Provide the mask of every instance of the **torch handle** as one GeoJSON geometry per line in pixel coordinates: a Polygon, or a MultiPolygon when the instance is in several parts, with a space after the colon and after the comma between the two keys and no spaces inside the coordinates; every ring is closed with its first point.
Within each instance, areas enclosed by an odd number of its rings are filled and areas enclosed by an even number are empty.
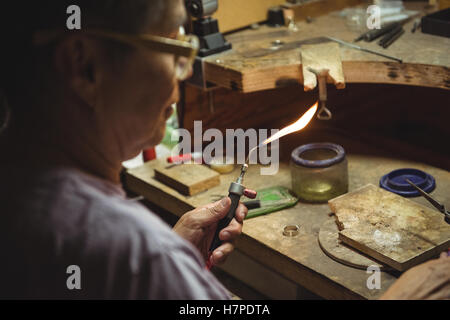
{"type": "Polygon", "coordinates": [[[234,183],[230,186],[229,194],[228,196],[231,200],[231,205],[229,210],[226,216],[219,221],[213,240],[210,247],[210,252],[212,252],[223,243],[219,238],[220,231],[227,227],[234,217],[237,208],[244,189],[242,185],[234,183]],[[233,188],[238,190],[232,190],[233,188]]]}

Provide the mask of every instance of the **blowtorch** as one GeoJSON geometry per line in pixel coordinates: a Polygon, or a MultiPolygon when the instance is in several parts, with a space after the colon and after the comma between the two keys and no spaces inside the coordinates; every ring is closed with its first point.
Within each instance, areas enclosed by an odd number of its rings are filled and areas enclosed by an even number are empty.
{"type": "Polygon", "coordinates": [[[218,247],[222,244],[221,240],[219,239],[219,235],[220,231],[230,224],[235,215],[236,210],[238,206],[241,197],[244,193],[245,187],[242,185],[244,176],[248,168],[248,164],[244,163],[241,168],[240,176],[237,178],[236,182],[231,182],[228,192],[229,192],[228,196],[231,200],[231,205],[229,210],[227,214],[224,218],[219,221],[212,243],[210,247],[210,252],[214,251],[218,247]]]}
{"type": "Polygon", "coordinates": [[[273,135],[263,142],[251,149],[243,165],[242,165],[240,174],[236,181],[231,183],[228,192],[229,192],[228,196],[231,200],[231,205],[226,217],[225,217],[219,221],[213,240],[210,247],[210,254],[223,243],[219,238],[220,231],[226,227],[233,219],[241,197],[245,192],[246,188],[242,185],[244,176],[249,167],[248,163],[252,152],[265,145],[286,135],[304,129],[311,120],[317,111],[318,103],[315,103],[303,116],[294,123],[284,128],[273,135]]]}

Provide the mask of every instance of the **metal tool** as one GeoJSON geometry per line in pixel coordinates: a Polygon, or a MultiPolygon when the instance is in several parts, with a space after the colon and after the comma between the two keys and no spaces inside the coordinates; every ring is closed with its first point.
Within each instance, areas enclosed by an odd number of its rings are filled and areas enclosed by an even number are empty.
{"type": "Polygon", "coordinates": [[[420,192],[422,196],[434,206],[439,212],[443,213],[445,217],[445,221],[449,224],[450,224],[450,212],[447,210],[446,210],[444,205],[438,202],[431,197],[428,193],[424,191],[408,179],[405,179],[406,181],[418,191],[420,192]]]}
{"type": "Polygon", "coordinates": [[[202,18],[206,16],[210,16],[217,11],[218,7],[218,1],[216,0],[185,0],[186,9],[190,15],[191,14],[194,17],[198,18],[202,18]]]}
{"type": "Polygon", "coordinates": [[[299,48],[303,45],[308,44],[317,44],[329,42],[329,40],[325,37],[314,37],[316,38],[311,38],[303,40],[288,42],[286,42],[281,45],[274,46],[272,42],[270,48],[259,48],[246,51],[240,54],[245,58],[256,58],[265,56],[280,52],[287,51],[299,48]]]}
{"type": "Polygon", "coordinates": [[[401,25],[397,25],[396,27],[390,30],[387,34],[382,37],[378,43],[381,46],[383,46],[383,43],[387,42],[387,41],[402,29],[402,27],[401,25]]]}
{"type": "Polygon", "coordinates": [[[330,110],[326,107],[327,97],[327,89],[326,82],[328,75],[329,71],[328,69],[316,70],[308,66],[308,70],[316,75],[318,83],[319,90],[319,94],[320,108],[317,114],[317,118],[321,120],[328,120],[332,119],[332,114],[330,110]]]}
{"type": "Polygon", "coordinates": [[[189,15],[196,18],[192,23],[193,33],[199,37],[200,43],[200,49],[198,53],[198,57],[205,57],[231,49],[232,45],[226,41],[223,35],[219,30],[218,20],[211,16],[218,10],[218,0],[185,0],[185,7],[189,15]]]}
{"type": "Polygon", "coordinates": [[[402,35],[405,33],[405,30],[402,28],[400,31],[395,34],[386,42],[381,46],[386,49],[387,48],[394,42],[402,35]]]}
{"type": "Polygon", "coordinates": [[[421,19],[417,19],[414,23],[412,28],[411,31],[412,33],[416,33],[415,32],[419,27],[421,27],[421,19]]]}
{"type": "Polygon", "coordinates": [[[235,215],[236,210],[238,206],[241,197],[244,193],[245,187],[242,185],[244,176],[248,168],[248,164],[244,163],[241,169],[240,175],[235,182],[231,182],[228,192],[229,192],[228,196],[231,200],[231,205],[229,210],[226,216],[222,219],[219,222],[209,251],[212,252],[223,243],[220,241],[219,236],[220,231],[230,224],[235,215]]]}
{"type": "Polygon", "coordinates": [[[360,41],[361,40],[365,40],[366,42],[370,42],[389,32],[398,26],[401,25],[399,22],[394,22],[386,24],[379,29],[376,29],[370,30],[364,33],[354,40],[354,42],[360,41]]]}
{"type": "Polygon", "coordinates": [[[384,48],[386,48],[388,47],[405,32],[402,26],[400,25],[398,26],[392,30],[381,39],[378,44],[384,48]]]}
{"type": "Polygon", "coordinates": [[[402,60],[398,58],[383,54],[369,49],[363,48],[357,45],[331,37],[325,37],[330,40],[338,43],[342,45],[347,46],[354,49],[384,57],[385,58],[389,59],[402,63],[402,60]]]}
{"type": "MultiPolygon", "coordinates": [[[[243,201],[242,204],[249,210],[250,210],[269,207],[281,204],[282,203],[284,202],[279,201],[261,201],[260,199],[257,199],[253,200],[243,201]]],[[[214,198],[214,200],[212,201],[217,201],[223,198],[223,196],[219,196],[221,197],[214,198]]]]}
{"type": "Polygon", "coordinates": [[[247,207],[248,210],[257,209],[262,207],[262,205],[261,200],[257,199],[258,200],[253,200],[245,201],[244,200],[243,205],[247,207]]]}
{"type": "Polygon", "coordinates": [[[357,42],[362,40],[365,39],[366,34],[371,31],[367,31],[369,32],[366,32],[362,34],[353,40],[353,42],[357,42]]]}
{"type": "MultiPolygon", "coordinates": [[[[254,200],[243,201],[242,204],[247,207],[248,210],[257,209],[257,208],[261,208],[262,206],[261,200],[257,199],[252,199],[254,200]]],[[[211,195],[211,198],[213,202],[218,201],[225,197],[224,195],[211,195]]]]}
{"type": "Polygon", "coordinates": [[[408,17],[395,21],[389,22],[383,25],[380,29],[376,29],[370,30],[364,33],[354,40],[354,42],[356,42],[364,39],[365,41],[369,42],[374,40],[387,33],[400,26],[403,26],[408,22],[415,17],[421,13],[417,12],[412,14],[408,14],[408,17]]]}

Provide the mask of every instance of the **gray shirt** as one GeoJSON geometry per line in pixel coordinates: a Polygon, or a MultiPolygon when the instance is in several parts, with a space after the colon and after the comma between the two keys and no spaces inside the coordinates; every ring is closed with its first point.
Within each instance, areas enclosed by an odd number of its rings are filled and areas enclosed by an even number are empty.
{"type": "Polygon", "coordinates": [[[139,299],[227,299],[230,295],[211,273],[207,270],[200,254],[192,245],[180,237],[166,224],[141,204],[127,199],[121,187],[73,169],[63,168],[49,170],[39,174],[16,168],[2,168],[0,172],[0,298],[12,298],[139,299]]]}

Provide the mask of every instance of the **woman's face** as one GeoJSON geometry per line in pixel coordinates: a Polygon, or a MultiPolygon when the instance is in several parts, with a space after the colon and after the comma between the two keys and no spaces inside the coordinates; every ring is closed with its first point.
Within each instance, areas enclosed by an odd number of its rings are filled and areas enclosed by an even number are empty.
{"type": "MultiPolygon", "coordinates": [[[[175,58],[174,54],[161,53],[143,48],[137,48],[127,56],[118,68],[108,68],[105,64],[103,79],[100,87],[99,112],[99,121],[103,130],[108,130],[110,143],[118,143],[121,154],[122,160],[126,160],[136,155],[143,149],[157,145],[163,139],[166,121],[173,112],[171,105],[179,100],[178,82],[175,76],[175,58]]],[[[174,5],[170,7],[168,16],[172,17],[176,16],[181,18],[172,20],[178,21],[183,20],[186,14],[183,2],[177,0],[174,5]]],[[[180,26],[178,22],[166,30],[156,34],[166,37],[175,37],[180,26]]]]}

